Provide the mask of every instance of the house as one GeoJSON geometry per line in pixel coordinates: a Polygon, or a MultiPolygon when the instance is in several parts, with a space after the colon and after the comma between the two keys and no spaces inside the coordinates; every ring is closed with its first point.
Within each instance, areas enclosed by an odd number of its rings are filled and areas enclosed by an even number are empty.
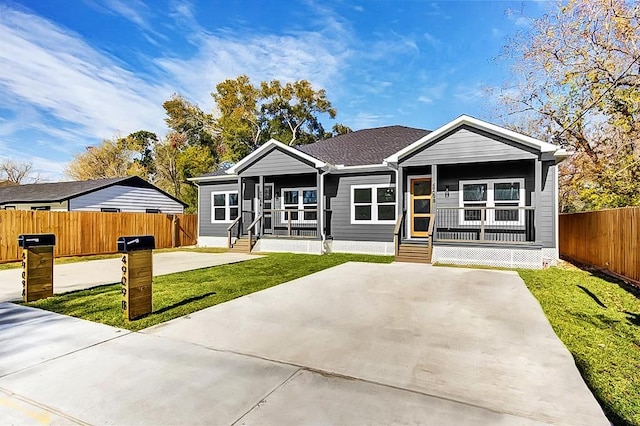
{"type": "Polygon", "coordinates": [[[186,204],[141,178],[137,176],[122,177],[94,180],[31,184],[11,186],[0,188],[0,209],[12,210],[86,211],[168,213],[172,214],[183,213],[186,204]]]}
{"type": "Polygon", "coordinates": [[[561,147],[464,115],[431,132],[399,125],[363,130],[294,148],[272,139],[228,169],[193,178],[199,189],[199,245],[268,252],[283,251],[312,253],[339,252],[395,255],[397,261],[430,262],[537,268],[554,263],[558,260],[557,189],[557,166],[567,155],[561,147]]]}

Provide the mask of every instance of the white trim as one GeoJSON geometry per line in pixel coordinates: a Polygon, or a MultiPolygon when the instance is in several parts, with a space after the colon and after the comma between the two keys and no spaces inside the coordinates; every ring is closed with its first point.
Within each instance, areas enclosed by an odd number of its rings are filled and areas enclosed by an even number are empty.
{"type": "Polygon", "coordinates": [[[391,184],[367,184],[351,185],[350,209],[350,222],[352,225],[371,224],[395,224],[397,216],[398,196],[398,185],[390,183],[391,184]],[[380,205],[391,205],[391,203],[377,203],[377,188],[394,188],[395,192],[395,202],[393,203],[394,209],[394,220],[378,220],[378,211],[377,207],[380,205]],[[372,199],[371,203],[366,203],[366,205],[371,205],[371,220],[355,220],[355,209],[356,205],[354,202],[354,193],[355,189],[372,189],[372,199]]]}
{"type": "Polygon", "coordinates": [[[232,207],[229,202],[229,195],[234,194],[238,195],[238,190],[229,190],[227,191],[215,191],[211,192],[211,223],[218,223],[216,224],[225,223],[232,223],[233,221],[230,217],[230,208],[234,207],[238,208],[238,212],[240,215],[240,200],[238,196],[238,205],[232,207]],[[225,206],[214,206],[214,199],[215,195],[225,195],[225,206]],[[221,209],[219,208],[225,208],[225,220],[215,220],[215,208],[221,209]]]}
{"type": "Polygon", "coordinates": [[[197,186],[197,218],[198,222],[197,229],[197,238],[196,240],[198,243],[201,232],[201,219],[202,217],[200,211],[201,194],[200,186],[197,186]]]}
{"type": "Polygon", "coordinates": [[[365,165],[355,165],[351,166],[339,165],[335,165],[334,169],[337,171],[363,170],[378,169],[384,169],[385,171],[389,167],[383,164],[367,164],[365,165]]]}
{"type": "Polygon", "coordinates": [[[196,182],[196,184],[199,182],[213,181],[222,180],[230,181],[234,179],[237,179],[238,176],[234,174],[226,174],[224,175],[206,176],[202,176],[190,178],[187,178],[187,180],[192,182],[196,182]]]}
{"type": "MultiPolygon", "coordinates": [[[[304,212],[300,212],[304,209],[304,191],[316,191],[316,204],[306,204],[306,206],[311,206],[315,205],[316,209],[316,219],[319,214],[319,196],[317,187],[300,187],[284,188],[284,187],[280,189],[281,197],[280,196],[281,204],[281,209],[286,210],[284,192],[287,191],[291,192],[296,191],[298,192],[298,200],[297,207],[299,219],[293,220],[296,224],[317,224],[317,220],[304,220],[304,212]],[[300,215],[302,215],[302,219],[300,219],[300,215]]],[[[287,224],[288,222],[285,218],[285,212],[282,212],[279,216],[280,224],[287,224]]],[[[293,204],[289,204],[289,206],[293,206],[293,204]]]]}
{"type": "Polygon", "coordinates": [[[270,140],[248,155],[226,171],[227,174],[237,174],[237,170],[242,168],[242,166],[250,162],[255,158],[260,156],[263,153],[269,150],[273,147],[279,148],[292,155],[303,159],[313,164],[317,168],[323,167],[327,164],[303,152],[282,143],[274,139],[270,139],[270,140]]]}
{"type": "Polygon", "coordinates": [[[554,224],[555,248],[559,254],[559,184],[558,180],[559,174],[558,170],[558,166],[556,163],[555,167],[554,176],[555,182],[554,189],[555,217],[554,224]]]}
{"type": "MultiPolygon", "coordinates": [[[[519,183],[519,194],[518,207],[524,207],[526,195],[523,178],[502,178],[500,179],[486,179],[464,180],[459,180],[459,207],[464,207],[465,204],[484,204],[488,207],[496,207],[494,196],[494,185],[497,183],[519,183]],[[487,197],[486,201],[464,201],[463,184],[487,184],[487,197]]],[[[511,225],[524,226],[524,215],[521,209],[519,210],[518,221],[495,221],[495,210],[487,210],[485,224],[490,225],[511,225]]],[[[459,215],[459,225],[480,225],[480,220],[465,220],[464,215],[465,211],[460,208],[459,215]]],[[[514,203],[514,201],[500,201],[497,206],[503,203],[514,203]]]]}
{"type": "Polygon", "coordinates": [[[402,158],[408,155],[441,136],[458,127],[466,125],[498,135],[522,144],[529,147],[534,148],[541,152],[552,152],[560,156],[567,154],[557,145],[545,142],[481,120],[465,115],[461,116],[439,128],[399,151],[384,159],[383,163],[396,163],[402,158]]]}
{"type": "MultiPolygon", "coordinates": [[[[412,210],[413,206],[411,202],[411,188],[410,184],[411,179],[427,178],[431,179],[432,189],[431,195],[432,197],[432,205],[434,204],[433,202],[436,195],[434,189],[434,184],[431,174],[426,175],[406,175],[406,186],[407,190],[404,194],[406,198],[408,208],[407,209],[407,216],[405,221],[406,233],[406,239],[412,240],[413,239],[421,240],[419,239],[425,239],[425,237],[419,237],[413,238],[411,235],[411,224],[412,210]]],[[[431,213],[435,215],[435,211],[431,213]]]]}

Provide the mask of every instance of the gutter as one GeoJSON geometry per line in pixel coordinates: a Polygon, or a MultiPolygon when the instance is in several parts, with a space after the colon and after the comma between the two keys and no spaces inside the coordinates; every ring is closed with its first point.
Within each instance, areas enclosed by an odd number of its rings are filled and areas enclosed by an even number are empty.
{"type": "Polygon", "coordinates": [[[331,172],[331,167],[327,167],[320,175],[320,186],[319,190],[321,210],[319,216],[320,223],[321,245],[322,254],[328,253],[325,247],[326,239],[324,214],[325,212],[325,206],[326,204],[324,192],[324,177],[331,172]]]}

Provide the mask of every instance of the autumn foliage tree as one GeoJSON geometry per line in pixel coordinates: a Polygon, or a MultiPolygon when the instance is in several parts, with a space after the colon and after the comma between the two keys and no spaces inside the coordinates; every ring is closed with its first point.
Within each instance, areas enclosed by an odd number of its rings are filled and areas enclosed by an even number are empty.
{"type": "Polygon", "coordinates": [[[317,90],[306,80],[284,83],[275,80],[254,85],[246,75],[218,83],[212,96],[216,105],[215,112],[207,112],[180,94],[175,94],[162,104],[166,114],[165,122],[170,131],[163,140],[150,131],[141,130],[122,137],[105,140],[100,144],[79,154],[67,165],[66,173],[69,177],[80,180],[132,175],[138,175],[152,182],[162,189],[188,203],[191,211],[195,211],[197,204],[197,188],[188,180],[216,169],[225,163],[236,162],[273,137],[290,145],[310,143],[322,138],[350,132],[349,128],[341,124],[334,125],[331,132],[325,132],[319,118],[323,113],[334,119],[337,113],[327,98],[324,90],[317,90]]]}
{"type": "Polygon", "coordinates": [[[507,56],[515,62],[513,77],[502,89],[501,98],[506,111],[504,121],[516,128],[561,145],[569,151],[571,157],[561,165],[561,207],[563,211],[589,210],[640,204],[640,4],[621,0],[572,0],[539,19],[533,21],[533,26],[512,39],[506,49],[507,56]]]}

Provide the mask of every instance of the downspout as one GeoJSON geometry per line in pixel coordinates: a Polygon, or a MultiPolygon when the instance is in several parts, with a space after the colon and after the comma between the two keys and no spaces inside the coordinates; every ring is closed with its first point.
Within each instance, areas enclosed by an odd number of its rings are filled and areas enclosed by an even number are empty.
{"type": "Polygon", "coordinates": [[[326,244],[325,221],[324,219],[325,215],[325,207],[326,203],[324,193],[324,176],[329,174],[330,170],[328,169],[321,173],[320,178],[320,186],[319,190],[320,194],[320,201],[321,207],[319,212],[320,226],[322,253],[323,254],[327,253],[325,242],[326,244]]]}

